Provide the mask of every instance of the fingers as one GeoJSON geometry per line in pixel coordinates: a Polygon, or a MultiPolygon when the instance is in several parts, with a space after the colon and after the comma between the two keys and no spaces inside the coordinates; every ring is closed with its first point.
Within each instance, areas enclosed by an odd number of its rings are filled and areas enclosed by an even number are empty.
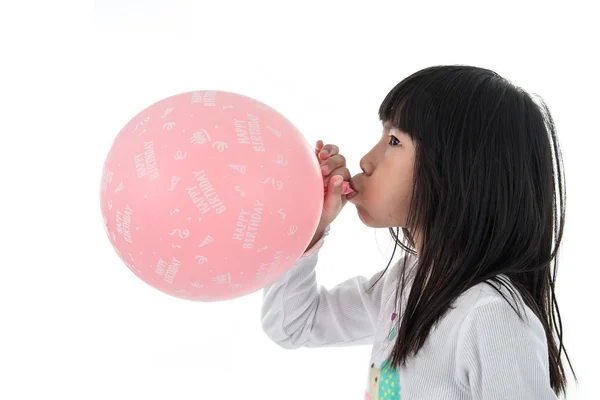
{"type": "Polygon", "coordinates": [[[322,140],[318,140],[316,143],[315,148],[315,153],[320,159],[324,160],[334,155],[339,154],[339,148],[338,146],[333,144],[327,144],[326,146],[322,140]]]}
{"type": "Polygon", "coordinates": [[[324,183],[327,188],[324,200],[322,221],[327,221],[326,224],[331,223],[337,216],[347,200],[343,192],[343,182],[351,180],[351,175],[349,171],[346,167],[346,160],[344,156],[339,153],[339,147],[332,144],[325,145],[322,140],[316,142],[315,151],[321,167],[324,178],[324,183]]]}
{"type": "Polygon", "coordinates": [[[323,146],[317,154],[320,160],[326,160],[330,157],[338,154],[339,152],[339,147],[335,145],[331,144],[328,144],[323,146]]]}
{"type": "Polygon", "coordinates": [[[332,144],[324,145],[323,141],[319,140],[316,144],[315,149],[315,153],[319,159],[319,161],[324,179],[324,185],[329,186],[330,178],[336,175],[342,176],[343,180],[348,181],[351,179],[351,175],[346,166],[346,160],[344,156],[339,153],[339,147],[332,144]]]}
{"type": "Polygon", "coordinates": [[[324,203],[323,207],[328,219],[335,218],[335,215],[337,215],[341,209],[345,200],[342,194],[342,185],[343,179],[341,175],[336,175],[331,177],[328,184],[328,188],[327,192],[325,196],[324,203]]]}
{"type": "Polygon", "coordinates": [[[315,150],[315,154],[318,158],[320,152],[322,149],[324,145],[323,141],[321,140],[320,140],[316,142],[315,150]]]}
{"type": "Polygon", "coordinates": [[[337,168],[330,173],[324,174],[324,186],[328,186],[331,178],[335,176],[340,176],[345,181],[350,181],[351,177],[350,171],[344,166],[337,168]]]}
{"type": "Polygon", "coordinates": [[[321,162],[321,169],[324,176],[330,175],[335,171],[339,169],[346,169],[346,161],[345,157],[339,154],[335,154],[337,155],[332,156],[326,160],[321,162]]]}
{"type": "Polygon", "coordinates": [[[350,171],[344,166],[333,170],[329,176],[333,177],[334,176],[340,176],[346,181],[350,181],[351,177],[350,171]]]}

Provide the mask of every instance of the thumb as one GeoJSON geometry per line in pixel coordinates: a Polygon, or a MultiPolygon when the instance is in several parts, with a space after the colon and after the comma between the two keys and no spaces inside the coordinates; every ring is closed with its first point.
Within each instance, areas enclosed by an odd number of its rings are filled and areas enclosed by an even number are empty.
{"type": "Polygon", "coordinates": [[[324,210],[328,218],[329,219],[333,220],[339,212],[341,208],[342,204],[342,187],[343,177],[338,175],[337,175],[330,178],[328,183],[327,192],[325,196],[324,203],[324,210]]]}

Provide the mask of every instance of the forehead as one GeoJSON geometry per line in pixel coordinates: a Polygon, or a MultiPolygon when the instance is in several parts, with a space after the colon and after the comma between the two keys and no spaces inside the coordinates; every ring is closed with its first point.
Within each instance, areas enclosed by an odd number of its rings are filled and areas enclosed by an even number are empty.
{"type": "Polygon", "coordinates": [[[383,124],[383,128],[386,133],[389,132],[400,133],[398,134],[406,135],[406,133],[393,125],[390,121],[385,121],[383,124]]]}

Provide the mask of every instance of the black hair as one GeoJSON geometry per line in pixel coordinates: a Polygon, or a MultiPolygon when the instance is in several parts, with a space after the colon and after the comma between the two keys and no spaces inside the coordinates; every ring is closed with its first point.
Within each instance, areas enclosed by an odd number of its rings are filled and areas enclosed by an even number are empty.
{"type": "MultiPolygon", "coordinates": [[[[415,272],[402,315],[397,321],[397,338],[390,357],[392,366],[402,365],[422,347],[430,331],[463,292],[475,285],[485,282],[504,295],[493,283],[508,289],[515,300],[514,288],[522,300],[540,320],[545,330],[548,347],[550,383],[556,394],[565,393],[567,381],[561,355],[565,356],[576,380],[574,371],[563,344],[561,319],[555,292],[557,257],[563,233],[566,197],[561,155],[553,119],[545,102],[538,96],[538,105],[534,97],[491,70],[470,66],[454,65],[429,67],[410,75],[391,90],[380,105],[379,118],[408,134],[416,144],[413,190],[407,222],[400,238],[399,227],[389,229],[395,244],[393,258],[397,247],[416,256],[414,232],[418,230],[421,246],[415,272]],[[501,278],[501,274],[509,278],[510,284],[501,278]]],[[[407,272],[405,259],[395,298],[403,298],[407,272]]],[[[513,308],[522,319],[520,310],[513,308]]]]}

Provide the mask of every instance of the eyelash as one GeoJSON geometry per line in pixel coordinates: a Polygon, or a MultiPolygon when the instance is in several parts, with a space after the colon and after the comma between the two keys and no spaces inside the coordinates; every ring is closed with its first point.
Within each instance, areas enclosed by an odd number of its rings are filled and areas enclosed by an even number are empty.
{"type": "Polygon", "coordinates": [[[392,135],[390,135],[389,138],[388,144],[392,146],[392,147],[396,147],[396,146],[401,145],[401,142],[400,144],[399,139],[392,135]],[[395,140],[398,144],[395,146],[391,144],[395,140]]]}

